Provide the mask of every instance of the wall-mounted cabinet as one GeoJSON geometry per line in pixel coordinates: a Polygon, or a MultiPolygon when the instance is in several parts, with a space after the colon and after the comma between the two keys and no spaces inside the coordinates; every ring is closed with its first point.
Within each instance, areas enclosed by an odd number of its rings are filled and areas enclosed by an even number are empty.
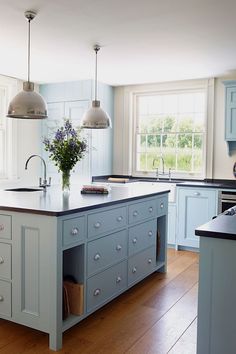
{"type": "Polygon", "coordinates": [[[223,83],[225,86],[225,139],[227,143],[228,147],[228,152],[230,156],[234,150],[235,153],[236,151],[236,81],[224,81],[223,83]]]}
{"type": "MultiPolygon", "coordinates": [[[[48,119],[42,122],[42,137],[51,137],[55,130],[62,125],[64,117],[72,120],[74,126],[79,127],[84,113],[89,107],[93,98],[93,80],[85,80],[74,82],[49,84],[41,85],[40,92],[47,102],[48,106],[48,119]]],[[[107,175],[112,174],[113,129],[91,130],[86,129],[80,134],[86,138],[89,147],[87,155],[76,166],[74,170],[75,174],[71,177],[76,179],[74,182],[81,180],[89,180],[92,175],[107,175]]],[[[107,111],[113,122],[113,110],[114,92],[111,86],[99,83],[98,90],[102,108],[107,111]]],[[[53,183],[59,183],[59,176],[56,168],[53,163],[49,160],[48,155],[45,151],[41,151],[48,164],[48,172],[53,178],[53,183]]]]}

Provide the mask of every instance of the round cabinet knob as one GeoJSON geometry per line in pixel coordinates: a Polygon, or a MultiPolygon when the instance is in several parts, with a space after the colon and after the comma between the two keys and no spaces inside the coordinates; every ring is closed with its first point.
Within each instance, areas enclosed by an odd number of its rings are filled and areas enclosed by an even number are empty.
{"type": "Polygon", "coordinates": [[[98,296],[101,292],[101,289],[98,289],[94,290],[94,294],[93,292],[94,296],[98,296]]]}
{"type": "Polygon", "coordinates": [[[200,194],[200,192],[194,192],[195,197],[196,196],[199,196],[200,194]]]}
{"type": "Polygon", "coordinates": [[[4,300],[4,298],[1,294],[0,296],[0,301],[3,302],[4,300]]]}
{"type": "Polygon", "coordinates": [[[153,207],[149,207],[149,209],[148,209],[150,213],[153,212],[153,207]]]}
{"type": "Polygon", "coordinates": [[[4,229],[4,225],[2,224],[0,224],[0,231],[3,231],[4,229]]]}
{"type": "Polygon", "coordinates": [[[149,230],[148,235],[150,238],[153,234],[153,232],[151,231],[150,232],[149,230]]]}
{"type": "Polygon", "coordinates": [[[118,216],[117,219],[118,222],[121,222],[123,218],[122,216],[118,216]]]}
{"type": "Polygon", "coordinates": [[[161,209],[164,208],[164,203],[161,203],[160,206],[161,209]]]}
{"type": "Polygon", "coordinates": [[[3,264],[4,263],[4,259],[1,255],[0,257],[0,264],[3,264]]]}
{"type": "Polygon", "coordinates": [[[116,283],[120,283],[122,279],[119,275],[116,279],[116,283]]]}
{"type": "Polygon", "coordinates": [[[132,272],[132,273],[136,273],[137,272],[137,268],[135,267],[133,267],[132,272]]]}
{"type": "Polygon", "coordinates": [[[132,244],[136,244],[137,242],[137,238],[133,238],[132,242],[134,243],[132,244]]]}
{"type": "Polygon", "coordinates": [[[100,228],[101,224],[100,222],[96,222],[94,225],[95,228],[100,228]]]}
{"type": "Polygon", "coordinates": [[[96,261],[100,259],[101,257],[99,253],[97,253],[96,255],[95,253],[94,260],[96,261]]]}
{"type": "Polygon", "coordinates": [[[72,228],[71,233],[72,236],[74,236],[79,234],[79,230],[76,226],[75,228],[72,228]]]}
{"type": "Polygon", "coordinates": [[[133,213],[133,217],[134,215],[135,217],[138,215],[138,211],[134,211],[133,213]]]}
{"type": "Polygon", "coordinates": [[[148,264],[151,264],[152,263],[152,259],[148,259],[148,264]]]}
{"type": "Polygon", "coordinates": [[[122,246],[118,244],[116,247],[116,250],[119,251],[122,249],[122,246]]]}

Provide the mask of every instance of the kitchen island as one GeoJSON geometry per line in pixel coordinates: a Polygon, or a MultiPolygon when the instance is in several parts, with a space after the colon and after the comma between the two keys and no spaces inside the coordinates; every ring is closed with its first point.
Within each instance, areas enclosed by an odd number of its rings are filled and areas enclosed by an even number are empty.
{"type": "Polygon", "coordinates": [[[224,353],[231,354],[235,354],[236,342],[235,334],[236,330],[236,309],[235,305],[236,289],[236,215],[226,215],[222,214],[216,218],[196,229],[196,235],[200,236],[200,264],[199,285],[198,308],[197,354],[220,354],[224,353]]]}
{"type": "Polygon", "coordinates": [[[127,185],[112,185],[108,195],[80,195],[81,186],[74,186],[69,195],[63,195],[59,187],[50,187],[47,192],[39,191],[32,192],[0,191],[0,312],[1,318],[37,329],[49,334],[50,349],[57,350],[62,347],[62,333],[153,272],[157,271],[166,272],[166,242],[168,203],[168,194],[169,190],[158,185],[145,185],[134,183],[127,185]],[[77,287],[76,298],[70,307],[78,309],[71,311],[63,306],[63,279],[73,279],[73,289],[77,287]]]}

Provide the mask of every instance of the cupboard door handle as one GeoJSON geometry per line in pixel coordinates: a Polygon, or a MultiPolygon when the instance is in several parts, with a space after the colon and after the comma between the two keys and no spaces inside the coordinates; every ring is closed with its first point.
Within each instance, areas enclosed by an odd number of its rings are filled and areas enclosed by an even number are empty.
{"type": "Polygon", "coordinates": [[[95,228],[100,228],[101,224],[100,222],[96,222],[94,225],[95,228]]]}
{"type": "Polygon", "coordinates": [[[137,272],[137,268],[135,267],[133,267],[132,272],[133,274],[137,272]]]}
{"type": "Polygon", "coordinates": [[[152,263],[152,259],[148,259],[148,263],[151,264],[152,263]]]}
{"type": "Polygon", "coordinates": [[[95,296],[97,296],[101,293],[101,289],[96,289],[93,294],[95,296]]]}
{"type": "Polygon", "coordinates": [[[133,214],[133,216],[137,216],[138,215],[138,211],[134,211],[133,214]]]}
{"type": "Polygon", "coordinates": [[[117,219],[118,222],[122,221],[123,217],[122,216],[118,216],[117,219]]]}
{"type": "Polygon", "coordinates": [[[1,294],[0,296],[0,302],[3,302],[4,300],[4,298],[1,294]]]}
{"type": "Polygon", "coordinates": [[[161,203],[160,206],[161,209],[164,208],[164,203],[161,203]]]}
{"type": "Polygon", "coordinates": [[[2,224],[0,224],[0,231],[3,231],[4,229],[4,225],[2,224]]]}
{"type": "Polygon", "coordinates": [[[76,227],[74,228],[72,228],[71,231],[71,235],[73,236],[78,235],[79,231],[80,230],[76,227]]]}
{"type": "Polygon", "coordinates": [[[136,244],[137,242],[137,238],[135,238],[132,240],[133,244],[136,244]]]}
{"type": "Polygon", "coordinates": [[[200,194],[200,192],[194,192],[195,197],[196,196],[199,196],[200,194]]]}
{"type": "Polygon", "coordinates": [[[119,251],[122,249],[122,246],[118,244],[116,247],[116,250],[119,251]]]}
{"type": "Polygon", "coordinates": [[[0,264],[3,264],[4,263],[4,259],[1,255],[0,257],[0,264]]]}
{"type": "Polygon", "coordinates": [[[151,231],[150,232],[149,230],[148,235],[150,238],[153,234],[153,232],[151,231]]]}
{"type": "Polygon", "coordinates": [[[116,279],[116,283],[120,283],[122,279],[119,275],[116,279]]]}
{"type": "Polygon", "coordinates": [[[153,207],[149,207],[149,212],[151,213],[153,211],[153,207]]]}
{"type": "Polygon", "coordinates": [[[94,260],[96,261],[100,259],[101,257],[99,253],[97,253],[96,255],[95,253],[94,260]]]}

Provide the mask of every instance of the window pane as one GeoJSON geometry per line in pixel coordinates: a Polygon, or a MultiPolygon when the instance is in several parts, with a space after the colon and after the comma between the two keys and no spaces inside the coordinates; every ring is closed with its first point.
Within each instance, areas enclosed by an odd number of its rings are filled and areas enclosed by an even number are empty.
{"type": "Polygon", "coordinates": [[[177,169],[178,171],[187,172],[191,172],[192,168],[192,155],[191,151],[186,151],[180,152],[180,150],[177,156],[177,169]]]}
{"type": "Polygon", "coordinates": [[[189,148],[191,149],[192,147],[192,134],[178,134],[178,148],[184,149],[189,148]]]}

